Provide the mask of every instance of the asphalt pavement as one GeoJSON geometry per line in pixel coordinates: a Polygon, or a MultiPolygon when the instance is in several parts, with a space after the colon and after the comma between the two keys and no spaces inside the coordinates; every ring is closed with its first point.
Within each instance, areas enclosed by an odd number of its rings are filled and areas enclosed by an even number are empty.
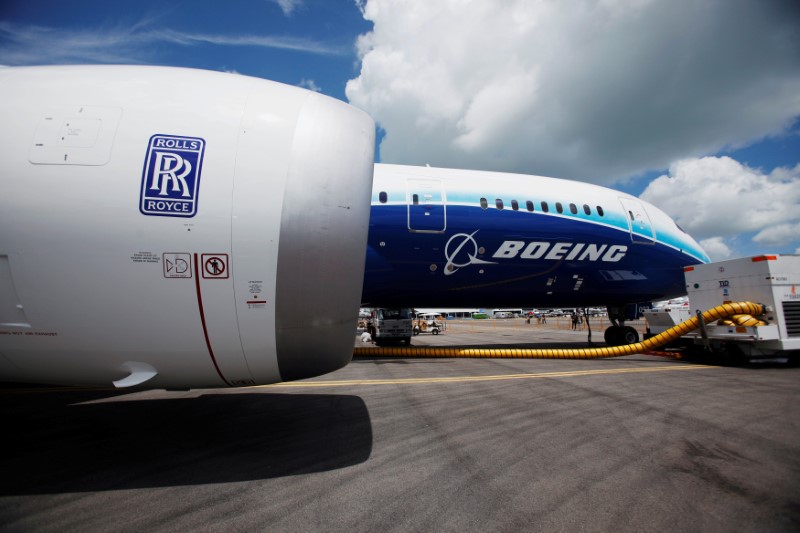
{"type": "MultiPolygon", "coordinates": [[[[798,531],[800,525],[800,369],[796,366],[722,366],[649,354],[597,360],[556,360],[363,358],[328,376],[274,386],[218,390],[118,392],[6,386],[0,390],[5,449],[0,464],[0,531],[633,531],[798,531]]],[[[587,332],[515,321],[455,322],[442,334],[414,337],[414,345],[585,345],[587,332]]]]}

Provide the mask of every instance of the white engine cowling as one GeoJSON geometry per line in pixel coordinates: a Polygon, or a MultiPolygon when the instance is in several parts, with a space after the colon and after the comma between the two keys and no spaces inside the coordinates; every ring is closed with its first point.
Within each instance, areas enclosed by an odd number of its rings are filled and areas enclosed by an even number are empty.
{"type": "Polygon", "coordinates": [[[0,154],[0,380],[71,384],[188,388],[254,385],[304,378],[338,369],[350,362],[364,271],[374,151],[374,122],[364,113],[344,103],[307,90],[243,76],[186,69],[120,66],[0,68],[0,154]]]}

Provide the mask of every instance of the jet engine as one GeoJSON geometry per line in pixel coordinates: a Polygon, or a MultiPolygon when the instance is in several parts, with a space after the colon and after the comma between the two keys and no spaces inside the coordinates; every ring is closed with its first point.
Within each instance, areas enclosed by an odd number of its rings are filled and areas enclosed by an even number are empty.
{"type": "Polygon", "coordinates": [[[176,68],[129,66],[62,66],[0,68],[0,154],[0,380],[77,385],[160,388],[196,388],[257,385],[299,379],[334,371],[350,362],[364,271],[374,153],[374,123],[366,114],[343,102],[299,88],[241,75],[176,68]]]}

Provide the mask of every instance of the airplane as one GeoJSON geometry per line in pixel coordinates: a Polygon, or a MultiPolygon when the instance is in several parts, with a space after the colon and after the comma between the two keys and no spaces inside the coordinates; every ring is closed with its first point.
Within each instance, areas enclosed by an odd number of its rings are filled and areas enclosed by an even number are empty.
{"type": "Polygon", "coordinates": [[[662,212],[636,198],[596,186],[540,177],[374,164],[375,124],[367,114],[345,103],[308,90],[241,75],[179,68],[138,66],[52,66],[0,68],[0,109],[4,118],[0,146],[0,380],[65,385],[178,389],[251,386],[301,379],[330,372],[350,363],[359,306],[366,302],[382,305],[453,305],[477,301],[501,306],[627,304],[683,294],[682,266],[708,260],[700,247],[662,212]]]}
{"type": "Polygon", "coordinates": [[[362,306],[396,307],[564,307],[568,308],[606,306],[612,323],[604,335],[609,345],[631,344],[639,341],[636,330],[623,324],[627,318],[636,318],[638,305],[686,294],[682,267],[710,261],[700,245],[662,210],[632,195],[586,183],[547,177],[482,171],[375,164],[362,306]]]}

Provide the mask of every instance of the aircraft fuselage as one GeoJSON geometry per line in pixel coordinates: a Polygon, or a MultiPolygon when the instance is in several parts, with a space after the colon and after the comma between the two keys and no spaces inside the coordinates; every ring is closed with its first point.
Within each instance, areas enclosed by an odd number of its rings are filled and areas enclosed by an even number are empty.
{"type": "Polygon", "coordinates": [[[684,294],[683,267],[709,260],[699,245],[658,208],[628,194],[589,184],[545,177],[412,166],[375,165],[366,268],[362,300],[364,304],[387,306],[487,306],[576,307],[652,301],[684,294]]]}

